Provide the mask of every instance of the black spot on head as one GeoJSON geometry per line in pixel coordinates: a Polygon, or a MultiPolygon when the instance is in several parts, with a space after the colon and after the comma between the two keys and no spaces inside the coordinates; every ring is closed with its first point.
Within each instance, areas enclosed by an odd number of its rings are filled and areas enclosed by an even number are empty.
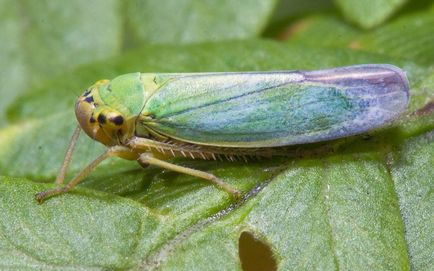
{"type": "Polygon", "coordinates": [[[89,103],[93,103],[94,101],[93,96],[88,96],[90,97],[87,97],[83,100],[89,103]]]}
{"type": "Polygon", "coordinates": [[[118,126],[122,125],[124,121],[123,117],[119,115],[120,116],[118,116],[111,118],[110,119],[111,122],[118,126]]]}
{"type": "Polygon", "coordinates": [[[100,114],[97,119],[100,124],[105,124],[106,122],[106,116],[104,114],[100,114]]]}
{"type": "Polygon", "coordinates": [[[89,121],[91,122],[89,123],[95,123],[96,121],[94,117],[92,115],[89,121]]]}
{"type": "Polygon", "coordinates": [[[89,89],[85,91],[83,95],[84,96],[86,96],[90,94],[91,90],[89,89]]]}

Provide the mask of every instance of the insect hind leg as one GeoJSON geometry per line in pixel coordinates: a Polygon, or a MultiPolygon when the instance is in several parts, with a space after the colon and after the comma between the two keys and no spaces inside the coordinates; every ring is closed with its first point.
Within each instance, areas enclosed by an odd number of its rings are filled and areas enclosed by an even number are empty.
{"type": "Polygon", "coordinates": [[[139,157],[138,161],[141,165],[145,164],[146,165],[152,165],[167,169],[181,173],[193,176],[207,180],[211,182],[230,194],[237,198],[241,196],[241,192],[223,181],[214,175],[206,172],[194,169],[173,164],[156,158],[150,153],[142,153],[139,157]]]}

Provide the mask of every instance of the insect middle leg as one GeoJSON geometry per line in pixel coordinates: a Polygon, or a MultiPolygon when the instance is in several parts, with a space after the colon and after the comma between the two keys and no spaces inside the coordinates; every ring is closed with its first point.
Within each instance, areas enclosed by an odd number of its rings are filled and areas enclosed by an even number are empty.
{"type": "Polygon", "coordinates": [[[210,181],[235,197],[240,197],[241,193],[240,191],[232,187],[214,175],[206,172],[185,167],[173,164],[153,157],[152,153],[142,153],[139,157],[139,163],[144,164],[154,165],[160,167],[174,171],[201,178],[210,181]]]}

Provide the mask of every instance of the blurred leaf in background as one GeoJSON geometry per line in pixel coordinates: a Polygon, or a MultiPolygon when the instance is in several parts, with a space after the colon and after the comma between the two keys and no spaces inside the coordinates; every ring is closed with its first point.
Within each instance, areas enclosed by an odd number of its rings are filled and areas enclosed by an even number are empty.
{"type": "Polygon", "coordinates": [[[364,28],[371,28],[380,24],[385,21],[397,11],[401,6],[409,1],[406,0],[367,0],[363,1],[351,0],[336,0],[335,2],[342,11],[345,17],[350,21],[355,23],[360,26],[364,28]]]}
{"type": "MultiPolygon", "coordinates": [[[[2,38],[2,49],[0,53],[0,60],[2,64],[0,68],[1,96],[0,107],[3,112],[8,102],[12,101],[18,94],[31,87],[62,73],[67,73],[79,65],[106,58],[118,54],[121,50],[122,43],[121,38],[122,22],[117,10],[119,5],[118,1],[114,0],[78,1],[52,1],[48,0],[36,1],[26,1],[0,0],[0,31],[2,38]]],[[[4,115],[2,114],[0,124],[5,123],[4,115]]]]}
{"type": "MultiPolygon", "coordinates": [[[[138,1],[62,1],[0,0],[0,193],[0,269],[35,270],[100,270],[115,269],[150,270],[249,270],[248,266],[273,266],[280,270],[367,270],[431,270],[434,265],[434,184],[434,5],[433,1],[282,0],[202,1],[138,1]],[[176,159],[177,163],[214,173],[248,194],[243,201],[235,203],[223,192],[203,181],[157,168],[143,169],[135,163],[114,159],[105,162],[74,192],[51,199],[42,205],[36,205],[33,194],[50,187],[59,167],[76,122],[73,112],[74,100],[94,81],[133,71],[150,72],[185,72],[314,69],[363,63],[391,63],[406,70],[411,86],[411,99],[408,112],[392,126],[365,135],[312,146],[297,147],[302,157],[231,163],[176,159]],[[255,242],[261,244],[269,254],[246,256],[255,242]],[[310,155],[310,150],[325,146],[330,150],[310,155]]],[[[73,175],[105,148],[87,137],[81,136],[68,177],[73,175]]]]}
{"type": "Polygon", "coordinates": [[[210,41],[218,41],[232,39],[244,39],[259,36],[269,20],[271,16],[277,0],[243,0],[239,1],[223,0],[219,1],[207,0],[202,1],[188,0],[173,0],[165,1],[153,0],[145,1],[136,0],[127,2],[125,6],[128,16],[125,17],[127,27],[125,32],[127,40],[133,43],[188,43],[210,41]]]}

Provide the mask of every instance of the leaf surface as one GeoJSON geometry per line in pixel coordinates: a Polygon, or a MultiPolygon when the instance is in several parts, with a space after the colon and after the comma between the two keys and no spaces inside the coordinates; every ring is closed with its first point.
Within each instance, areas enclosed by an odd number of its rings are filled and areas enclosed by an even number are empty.
{"type": "MultiPolygon", "coordinates": [[[[301,18],[282,35],[288,42],[279,42],[256,38],[268,23],[276,1],[220,1],[218,5],[211,1],[167,1],[171,8],[153,1],[108,1],[103,3],[83,1],[60,5],[49,1],[37,2],[0,0],[0,6],[6,3],[11,7],[8,12],[1,8],[0,33],[7,33],[0,57],[10,68],[1,68],[1,115],[10,125],[0,128],[0,270],[243,270],[246,261],[259,267],[260,261],[269,261],[280,270],[367,270],[430,270],[433,265],[433,178],[434,80],[431,39],[434,35],[431,25],[432,10],[419,10],[412,14],[403,11],[390,21],[372,30],[361,30],[332,14],[322,12],[301,18]],[[405,69],[410,82],[411,98],[408,110],[394,123],[363,135],[317,144],[296,146],[288,151],[289,157],[241,162],[171,159],[170,162],[213,173],[245,194],[239,202],[206,181],[154,167],[144,169],[134,162],[115,158],[108,159],[72,192],[52,198],[39,206],[34,199],[34,193],[51,188],[76,123],[73,111],[76,97],[97,80],[135,71],[154,72],[254,71],[269,70],[316,69],[365,63],[390,63],[405,69]],[[242,254],[252,248],[241,236],[256,240],[273,256],[247,256],[240,260],[242,254]],[[19,18],[33,21],[32,33],[24,37],[26,26],[19,18]],[[105,32],[106,36],[94,36],[97,30],[105,32]],[[12,93],[7,89],[22,89],[20,94],[12,93]],[[23,38],[28,44],[19,43],[23,38]]],[[[106,148],[82,134],[68,174],[67,181],[106,148]]],[[[280,10],[272,16],[280,21],[287,14],[302,14],[299,10],[280,10]]],[[[280,4],[278,8],[291,7],[289,2],[280,4]]],[[[398,3],[387,12],[396,13],[398,3]]],[[[305,5],[311,9],[313,2],[305,5]]]]}

